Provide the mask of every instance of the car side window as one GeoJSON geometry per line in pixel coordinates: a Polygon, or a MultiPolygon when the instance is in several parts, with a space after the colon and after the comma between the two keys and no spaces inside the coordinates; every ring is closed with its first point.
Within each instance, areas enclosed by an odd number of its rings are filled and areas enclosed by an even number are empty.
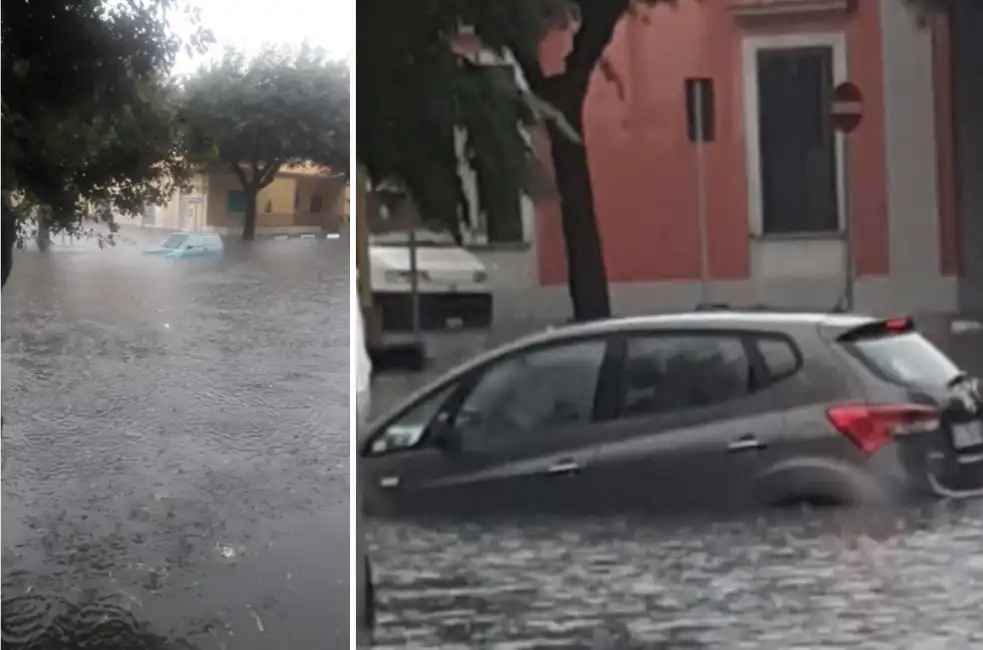
{"type": "Polygon", "coordinates": [[[627,340],[622,417],[654,415],[681,409],[719,404],[748,395],[751,387],[751,366],[743,344],[738,337],[710,335],[655,335],[634,337],[627,340]]]}
{"type": "Polygon", "coordinates": [[[521,353],[493,365],[483,374],[462,402],[452,424],[461,434],[469,448],[485,448],[513,442],[565,426],[589,423],[593,420],[596,390],[606,351],[606,341],[591,340],[521,353]]]}
{"type": "Polygon", "coordinates": [[[387,426],[382,433],[373,440],[369,447],[370,454],[377,455],[411,449],[417,447],[427,429],[439,411],[446,403],[459,386],[456,382],[425,398],[387,426]]]}
{"type": "Polygon", "coordinates": [[[789,377],[797,372],[799,365],[799,357],[791,342],[782,338],[772,337],[761,337],[754,341],[768,374],[768,382],[774,383],[789,377]]]}

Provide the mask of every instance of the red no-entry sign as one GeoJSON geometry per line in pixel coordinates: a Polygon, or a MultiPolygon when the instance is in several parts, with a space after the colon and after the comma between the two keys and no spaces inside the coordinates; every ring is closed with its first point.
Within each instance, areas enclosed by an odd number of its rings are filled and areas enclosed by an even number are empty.
{"type": "Polygon", "coordinates": [[[844,82],[837,85],[833,91],[830,111],[833,126],[836,130],[846,133],[852,132],[861,123],[863,116],[863,94],[857,85],[851,82],[844,82]]]}

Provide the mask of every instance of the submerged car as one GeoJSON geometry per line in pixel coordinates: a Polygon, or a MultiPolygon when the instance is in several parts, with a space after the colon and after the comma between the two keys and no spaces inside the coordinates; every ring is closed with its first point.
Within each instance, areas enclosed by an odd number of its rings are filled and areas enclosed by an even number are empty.
{"type": "Polygon", "coordinates": [[[852,315],[723,310],[608,320],[553,329],[490,352],[446,374],[373,425],[359,449],[366,511],[380,516],[431,515],[596,514],[730,512],[784,506],[877,506],[929,499],[983,496],[983,404],[979,383],[919,333],[911,317],[881,319],[852,315]]]}
{"type": "Polygon", "coordinates": [[[225,249],[221,238],[218,234],[209,232],[195,232],[185,233],[172,233],[158,246],[145,251],[145,254],[165,256],[169,258],[181,258],[206,255],[214,255],[221,254],[225,249]]]}

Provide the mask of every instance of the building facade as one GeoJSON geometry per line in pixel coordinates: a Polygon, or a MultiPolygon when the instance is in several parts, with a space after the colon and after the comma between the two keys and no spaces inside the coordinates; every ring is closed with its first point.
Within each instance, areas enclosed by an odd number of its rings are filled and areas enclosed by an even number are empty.
{"type": "MultiPolygon", "coordinates": [[[[271,184],[261,190],[257,197],[257,235],[317,233],[325,229],[336,230],[349,218],[348,181],[342,176],[335,176],[322,168],[295,166],[282,168],[271,184]]],[[[242,230],[246,204],[244,192],[237,177],[230,172],[217,171],[199,174],[193,179],[191,191],[177,192],[165,206],[150,206],[142,219],[142,225],[177,230],[207,230],[225,234],[239,234],[242,230]]]]}
{"type": "MultiPolygon", "coordinates": [[[[847,246],[852,253],[856,277],[853,286],[856,308],[876,312],[983,311],[983,119],[983,9],[963,8],[964,14],[921,23],[901,0],[719,0],[650,8],[644,15],[622,18],[604,55],[614,75],[595,72],[586,101],[585,135],[598,220],[616,313],[635,313],[690,308],[701,300],[700,188],[696,148],[687,137],[684,87],[686,78],[712,78],[715,96],[713,141],[704,146],[706,233],[710,298],[716,302],[828,309],[839,301],[847,284],[847,246]],[[842,81],[852,81],[863,91],[863,121],[849,136],[833,131],[829,117],[832,87],[842,81]]],[[[548,320],[568,314],[564,250],[558,205],[547,201],[537,207],[534,242],[527,251],[486,251],[501,295],[495,311],[548,320]]],[[[557,32],[543,42],[541,61],[547,75],[561,72],[571,35],[557,32]]]]}

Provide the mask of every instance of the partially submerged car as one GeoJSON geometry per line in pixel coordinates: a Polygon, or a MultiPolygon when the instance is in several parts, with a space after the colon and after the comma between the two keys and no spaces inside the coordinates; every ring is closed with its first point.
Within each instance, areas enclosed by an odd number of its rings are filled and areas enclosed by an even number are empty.
{"type": "Polygon", "coordinates": [[[221,238],[218,234],[210,232],[178,232],[168,236],[159,246],[146,250],[145,254],[165,256],[169,258],[180,258],[221,254],[225,249],[221,238]]]}
{"type": "Polygon", "coordinates": [[[617,319],[559,327],[496,349],[451,371],[372,425],[359,447],[359,471],[366,513],[386,516],[503,514],[592,515],[597,514],[727,512],[786,506],[880,506],[943,498],[983,497],[983,398],[979,382],[920,334],[910,317],[882,319],[852,315],[723,310],[617,319]]]}

